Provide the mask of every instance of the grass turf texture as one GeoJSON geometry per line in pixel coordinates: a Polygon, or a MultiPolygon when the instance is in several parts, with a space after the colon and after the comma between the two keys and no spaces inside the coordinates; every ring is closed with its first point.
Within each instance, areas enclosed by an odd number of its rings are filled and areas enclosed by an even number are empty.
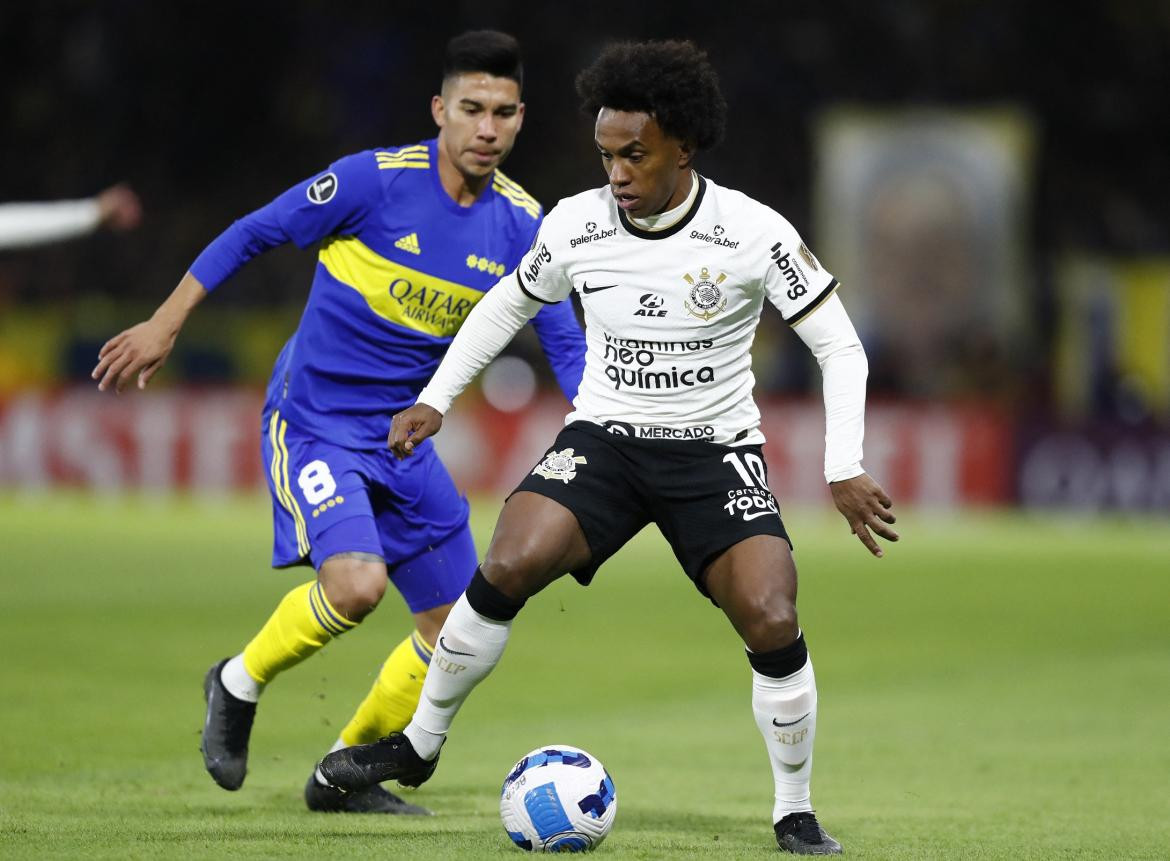
{"type": "MultiPolygon", "coordinates": [[[[542,743],[571,743],[599,755],[615,779],[620,804],[615,829],[600,851],[611,858],[775,858],[770,821],[771,778],[749,706],[749,669],[730,626],[688,585],[657,533],[645,532],[606,566],[588,591],[565,579],[534,599],[519,617],[504,662],[465,705],[433,781],[407,797],[438,811],[430,820],[309,814],[299,794],[315,760],[332,743],[388,651],[407,631],[407,615],[391,593],[372,619],[272,685],[260,704],[247,783],[238,794],[218,790],[204,772],[198,750],[202,674],[213,661],[242,647],[282,594],[308,574],[266,571],[269,526],[266,500],[110,502],[49,495],[0,504],[0,562],[3,597],[0,739],[0,856],[142,858],[519,858],[497,820],[498,788],[513,760],[542,743]]],[[[1167,858],[1170,845],[1170,526],[1164,521],[1047,520],[1011,515],[967,515],[951,520],[903,516],[904,541],[880,561],[870,559],[832,514],[798,511],[787,516],[803,574],[800,605],[822,692],[813,794],[823,822],[855,858],[1167,858]]],[[[494,503],[481,501],[474,517],[481,548],[494,520],[494,503]]]]}

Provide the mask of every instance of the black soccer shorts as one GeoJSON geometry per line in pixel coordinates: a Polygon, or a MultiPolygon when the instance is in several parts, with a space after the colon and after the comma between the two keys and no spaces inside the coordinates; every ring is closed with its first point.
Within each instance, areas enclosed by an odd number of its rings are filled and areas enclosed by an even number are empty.
{"type": "Polygon", "coordinates": [[[644,439],[612,433],[594,423],[579,421],[565,427],[540,462],[515,490],[530,491],[560,502],[576,516],[593,555],[588,566],[570,573],[583,585],[588,585],[599,567],[651,521],[657,525],[685,571],[702,594],[709,597],[703,577],[708,566],[721,553],[741,540],[758,535],[774,535],[792,544],[781,519],[777,503],[767,485],[767,468],[758,445],[728,446],[701,440],[644,439]]]}

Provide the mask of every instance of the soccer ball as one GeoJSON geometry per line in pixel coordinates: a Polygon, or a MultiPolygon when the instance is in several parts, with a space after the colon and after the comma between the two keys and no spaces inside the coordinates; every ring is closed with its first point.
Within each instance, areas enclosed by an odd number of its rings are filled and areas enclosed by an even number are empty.
{"type": "Polygon", "coordinates": [[[556,852],[586,852],[599,845],[612,828],[617,807],[614,783],[601,763],[585,751],[566,745],[551,745],[536,749],[525,756],[510,770],[502,786],[500,808],[504,828],[516,846],[529,851],[556,852]]]}

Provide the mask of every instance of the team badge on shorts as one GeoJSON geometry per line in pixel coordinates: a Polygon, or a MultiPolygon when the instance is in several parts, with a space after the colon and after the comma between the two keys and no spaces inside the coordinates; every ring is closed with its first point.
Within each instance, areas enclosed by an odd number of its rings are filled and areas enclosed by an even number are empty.
{"type": "Polygon", "coordinates": [[[708,268],[703,266],[697,280],[688,273],[682,277],[692,288],[688,301],[684,301],[684,306],[688,313],[704,321],[708,321],[726,308],[727,300],[718,286],[728,277],[722,272],[713,282],[708,268]]]}
{"type": "Polygon", "coordinates": [[[576,477],[576,464],[587,464],[585,456],[574,456],[574,448],[567,448],[559,452],[550,452],[534,470],[532,474],[540,475],[546,479],[559,480],[566,484],[576,477]]]}

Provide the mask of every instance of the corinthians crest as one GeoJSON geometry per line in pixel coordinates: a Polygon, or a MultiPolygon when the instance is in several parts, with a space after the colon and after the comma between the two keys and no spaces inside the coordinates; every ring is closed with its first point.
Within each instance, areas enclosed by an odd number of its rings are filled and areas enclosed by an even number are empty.
{"type": "Polygon", "coordinates": [[[708,321],[726,308],[727,300],[719,286],[728,277],[722,272],[713,282],[708,267],[702,267],[697,280],[688,273],[682,277],[692,288],[688,300],[684,301],[684,306],[688,313],[704,321],[708,321]]]}
{"type": "Polygon", "coordinates": [[[532,474],[540,475],[546,479],[559,480],[566,484],[576,476],[576,464],[587,464],[585,456],[574,456],[574,448],[567,448],[559,452],[555,451],[551,452],[537,465],[532,474]]]}

